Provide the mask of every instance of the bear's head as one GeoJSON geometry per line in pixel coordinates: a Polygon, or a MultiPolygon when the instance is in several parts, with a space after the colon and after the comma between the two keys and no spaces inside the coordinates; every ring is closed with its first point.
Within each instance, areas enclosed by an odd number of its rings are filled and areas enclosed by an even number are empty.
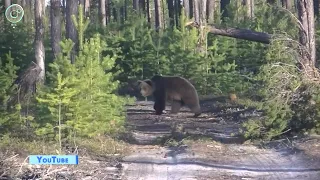
{"type": "Polygon", "coordinates": [[[138,83],[138,87],[139,85],[141,95],[145,97],[150,96],[152,95],[153,91],[152,85],[152,81],[148,79],[146,80],[139,80],[138,83]]]}

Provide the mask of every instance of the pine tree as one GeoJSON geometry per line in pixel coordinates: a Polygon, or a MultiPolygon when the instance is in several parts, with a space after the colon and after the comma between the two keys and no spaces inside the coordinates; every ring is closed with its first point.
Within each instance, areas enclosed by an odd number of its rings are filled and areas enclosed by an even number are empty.
{"type": "Polygon", "coordinates": [[[12,133],[16,133],[23,124],[23,119],[20,118],[20,108],[19,104],[7,104],[9,98],[12,93],[13,88],[15,88],[11,86],[17,77],[16,72],[19,68],[13,64],[14,59],[11,56],[11,52],[8,52],[10,53],[6,55],[6,61],[4,61],[0,59],[0,88],[1,86],[0,95],[0,130],[1,134],[10,132],[12,133]],[[12,106],[14,107],[9,107],[12,106]]]}

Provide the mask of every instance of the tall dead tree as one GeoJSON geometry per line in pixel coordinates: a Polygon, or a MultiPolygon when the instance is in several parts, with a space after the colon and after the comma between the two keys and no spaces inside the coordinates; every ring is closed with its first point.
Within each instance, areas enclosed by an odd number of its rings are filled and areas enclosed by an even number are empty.
{"type": "Polygon", "coordinates": [[[206,14],[207,6],[207,0],[196,0],[195,3],[194,13],[198,13],[194,15],[194,16],[198,18],[199,28],[199,38],[197,48],[198,51],[204,53],[202,52],[207,52],[207,33],[205,29],[205,28],[207,24],[207,12],[206,14]]]}
{"type": "Polygon", "coordinates": [[[71,55],[71,62],[74,63],[76,51],[77,51],[77,44],[78,44],[76,27],[75,26],[72,20],[72,17],[73,15],[76,16],[78,12],[78,0],[67,0],[66,3],[66,37],[72,40],[75,44],[75,45],[72,50],[71,55]]]}
{"type": "Polygon", "coordinates": [[[309,0],[298,0],[297,4],[298,8],[298,17],[302,27],[300,27],[299,33],[300,37],[299,40],[301,44],[305,46],[305,51],[302,51],[302,55],[301,64],[302,68],[306,73],[309,76],[314,76],[314,74],[312,74],[314,71],[316,59],[315,35],[314,13],[314,10],[313,1],[309,0]]]}
{"type": "Polygon", "coordinates": [[[106,1],[104,0],[99,0],[99,13],[100,21],[102,26],[105,27],[106,25],[107,20],[106,19],[106,3],[105,5],[106,1]]]}
{"type": "Polygon", "coordinates": [[[34,41],[35,49],[35,58],[36,62],[41,69],[38,79],[40,83],[44,83],[45,75],[45,51],[43,42],[44,40],[44,32],[45,32],[43,23],[45,14],[44,13],[44,9],[45,7],[43,2],[36,0],[35,3],[34,9],[36,10],[34,11],[35,17],[35,43],[34,41]]]}
{"type": "Polygon", "coordinates": [[[51,23],[51,45],[54,56],[55,58],[61,51],[61,49],[59,44],[61,40],[61,17],[60,4],[60,0],[51,0],[51,7],[50,11],[51,23]]]}

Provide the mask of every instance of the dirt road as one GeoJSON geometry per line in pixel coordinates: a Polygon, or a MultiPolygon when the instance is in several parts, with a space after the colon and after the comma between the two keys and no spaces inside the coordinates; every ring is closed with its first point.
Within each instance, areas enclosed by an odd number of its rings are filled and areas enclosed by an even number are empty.
{"type": "Polygon", "coordinates": [[[126,138],[131,144],[131,154],[123,158],[123,162],[122,179],[130,179],[148,180],[165,179],[176,180],[181,179],[185,180],[190,179],[214,179],[218,180],[223,179],[284,179],[307,180],[315,180],[320,179],[320,141],[316,139],[281,140],[261,146],[243,143],[244,139],[239,132],[240,124],[248,118],[261,115],[253,109],[246,109],[237,105],[228,105],[224,102],[220,102],[215,100],[208,100],[201,103],[204,114],[198,118],[191,118],[192,114],[185,109],[178,115],[168,115],[157,116],[153,114],[152,102],[139,101],[136,106],[132,106],[128,108],[128,122],[127,126],[130,130],[126,138]]]}

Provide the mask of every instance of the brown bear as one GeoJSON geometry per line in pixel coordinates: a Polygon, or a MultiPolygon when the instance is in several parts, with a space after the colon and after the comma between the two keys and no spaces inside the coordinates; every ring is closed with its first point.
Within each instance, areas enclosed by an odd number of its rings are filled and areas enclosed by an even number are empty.
{"type": "Polygon", "coordinates": [[[201,113],[200,105],[199,104],[199,100],[197,92],[195,88],[189,81],[184,78],[177,76],[168,76],[154,75],[151,79],[143,80],[138,80],[138,84],[140,88],[140,93],[145,97],[153,95],[154,99],[154,108],[156,112],[156,115],[161,115],[165,109],[166,101],[171,101],[171,114],[175,114],[179,112],[181,107],[185,105],[189,107],[194,114],[194,117],[198,117],[201,113]]]}

